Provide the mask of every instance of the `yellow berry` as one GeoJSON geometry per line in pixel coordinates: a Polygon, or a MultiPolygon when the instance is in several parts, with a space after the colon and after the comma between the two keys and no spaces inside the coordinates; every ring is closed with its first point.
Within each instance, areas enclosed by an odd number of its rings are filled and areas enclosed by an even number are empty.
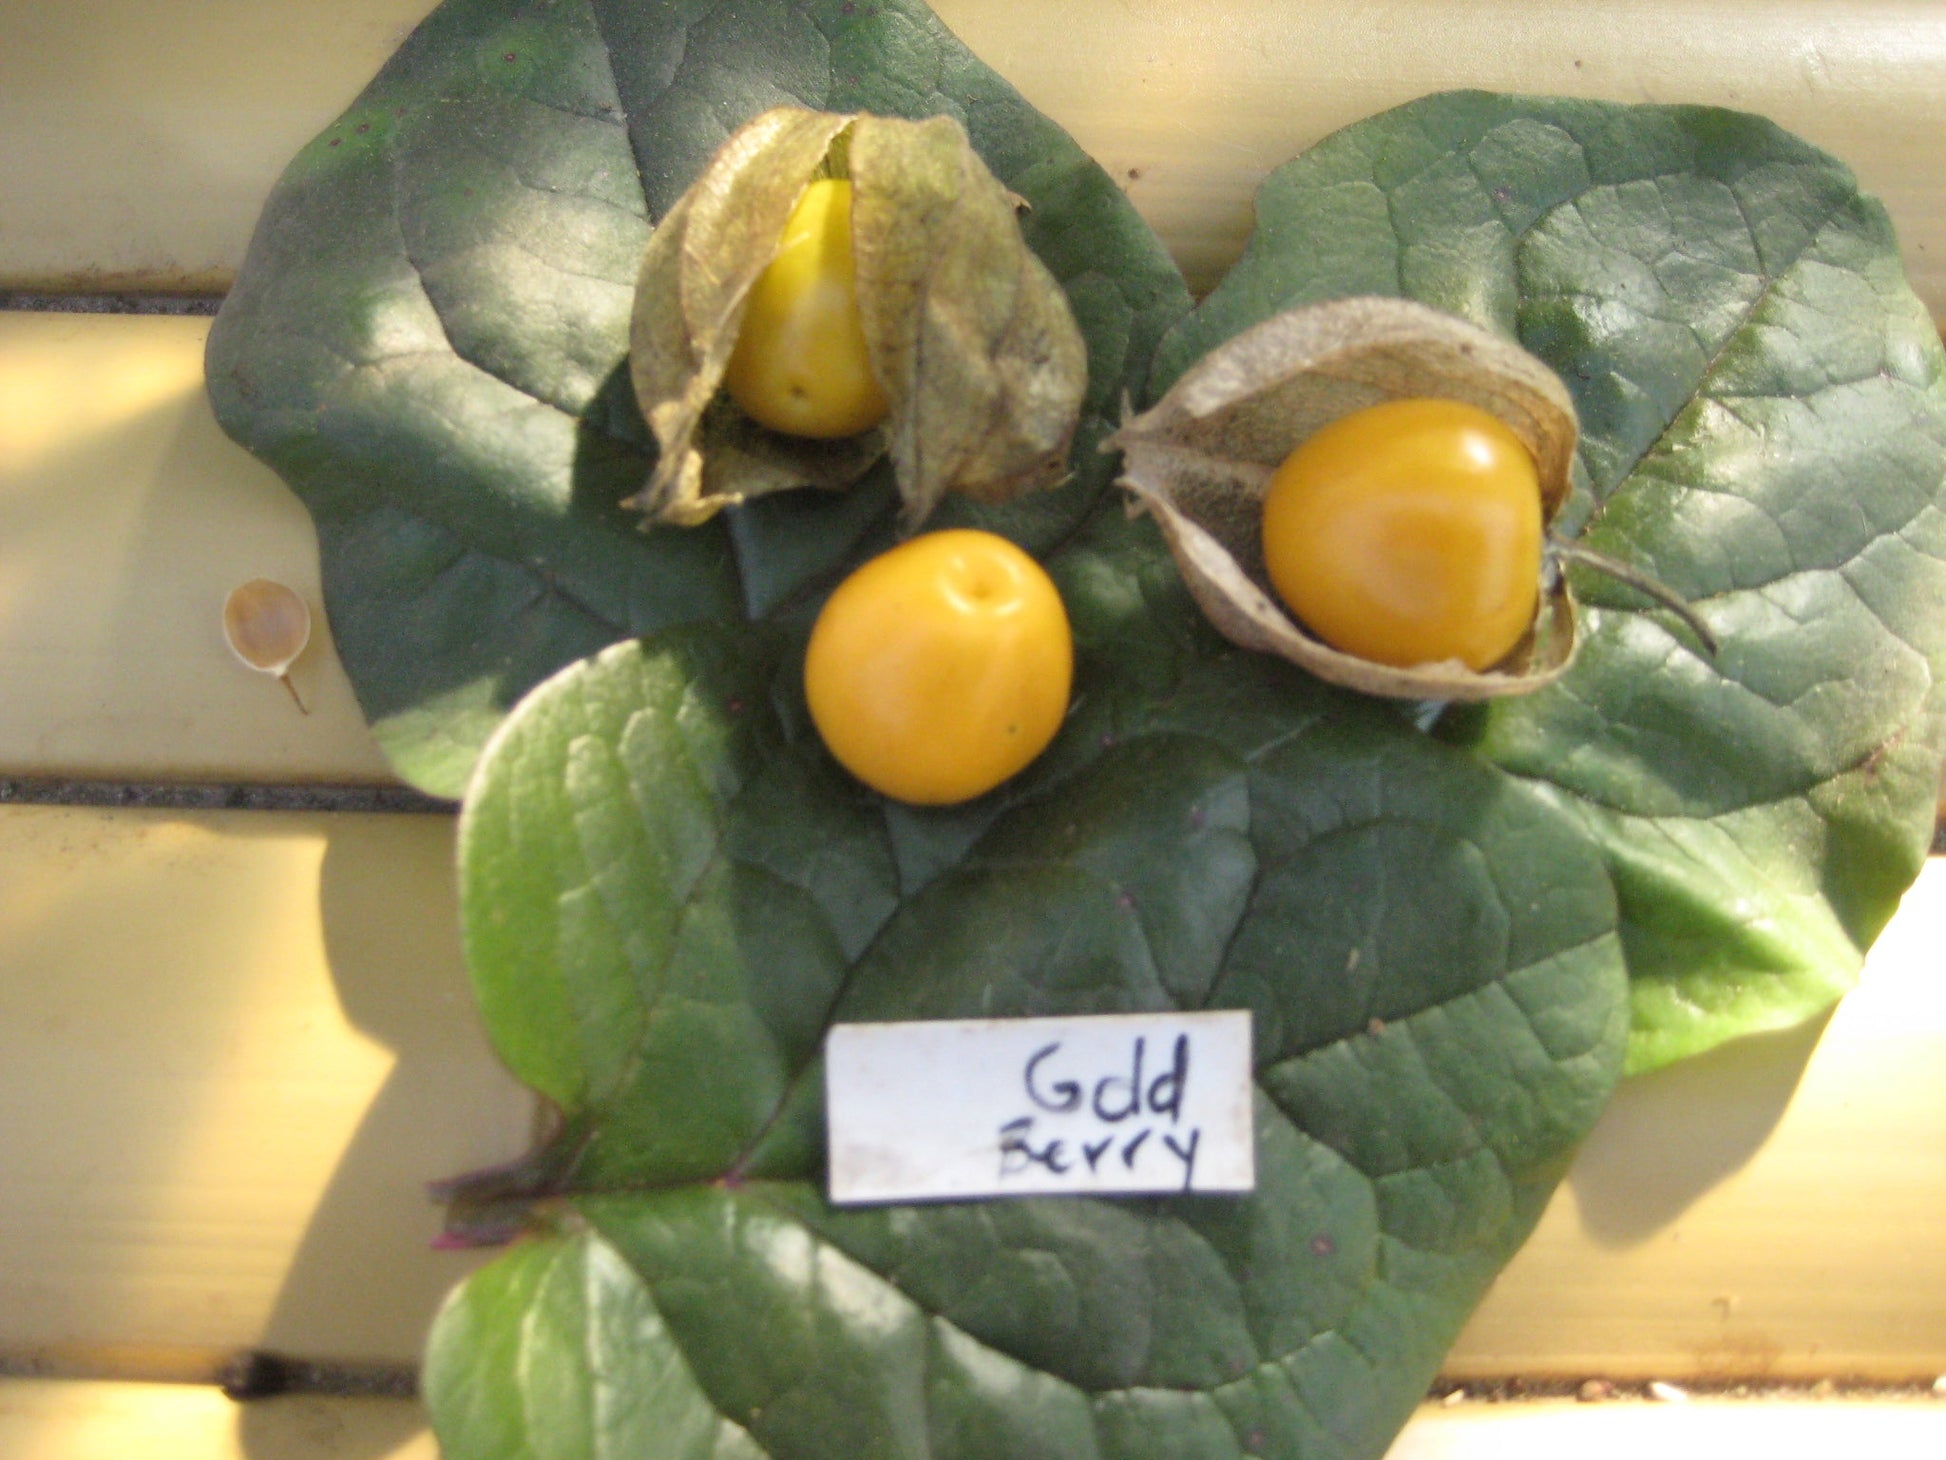
{"type": "Polygon", "coordinates": [[[1475,671],[1488,669],[1512,651],[1532,624],[1537,611],[1543,527],[1537,470],[1529,450],[1505,423],[1483,410],[1447,399],[1396,400],[1347,415],[1306,439],[1278,468],[1262,504],[1265,567],[1278,594],[1309,630],[1334,649],[1399,668],[1456,659],[1475,671]]]}
{"type": "Polygon", "coordinates": [[[1048,745],[1066,717],[1072,677],[1072,634],[1060,594],[1039,564],[1010,541],[983,531],[960,529],[923,534],[862,565],[834,591],[814,625],[805,660],[805,687],[813,721],[830,752],[861,781],[886,795],[914,804],[952,804],[983,794],[1020,771],[1048,745]]]}
{"type": "Polygon", "coordinates": [[[851,183],[825,178],[810,184],[788,218],[777,252],[752,288],[723,384],[733,400],[750,418],[778,432],[810,438],[837,438],[857,434],[879,423],[890,407],[873,375],[858,305],[851,233],[851,183]]]}

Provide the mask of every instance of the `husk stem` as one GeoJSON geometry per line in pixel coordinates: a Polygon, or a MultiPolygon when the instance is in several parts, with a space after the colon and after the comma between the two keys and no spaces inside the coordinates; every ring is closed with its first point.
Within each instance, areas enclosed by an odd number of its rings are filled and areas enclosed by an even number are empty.
{"type": "Polygon", "coordinates": [[[1623,560],[1565,539],[1549,538],[1548,550],[1557,560],[1585,567],[1617,582],[1649,598],[1678,617],[1713,659],[1720,646],[1714,633],[1689,601],[1645,571],[1623,560]]]}

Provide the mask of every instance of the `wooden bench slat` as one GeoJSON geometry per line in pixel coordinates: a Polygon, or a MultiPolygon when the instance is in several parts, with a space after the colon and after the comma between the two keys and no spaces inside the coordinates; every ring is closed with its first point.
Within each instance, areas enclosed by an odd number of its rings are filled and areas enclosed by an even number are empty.
{"type": "Polygon", "coordinates": [[[1946,1244],[1939,1241],[1946,1202],[1946,1143],[1935,1123],[1946,1096],[1946,859],[1933,858],[1870,954],[1863,980],[1823,1027],[1754,1038],[1623,1084],[1527,1246],[1505,1270],[1448,1358],[1454,1377],[1781,1378],[1856,1376],[1899,1382],[1946,1373],[1946,1244]]]}
{"type": "Polygon", "coordinates": [[[1200,292],[1214,284],[1243,247],[1251,222],[1250,199],[1262,175],[1340,127],[1427,93],[1463,88],[1565,95],[1627,102],[1706,103],[1761,113],[1843,158],[1885,200],[1900,230],[1908,269],[1936,318],[1946,315],[1946,180],[1937,165],[1937,138],[1946,116],[1946,13],[1924,0],[1865,0],[1839,5],[1790,0],[1658,0],[1625,4],[1563,4],[1553,0],[1226,0],[1221,6],[1184,6],[1172,0],[1085,0],[1053,7],[992,0],[938,0],[934,9],[973,49],[1065,127],[1119,179],[1200,292]]]}
{"type": "MultiPolygon", "coordinates": [[[[1071,0],[1058,6],[1006,0],[936,0],[940,18],[1119,176],[1201,289],[1209,286],[1240,250],[1249,225],[1249,197],[1264,173],[1337,127],[1429,91],[1468,86],[1648,101],[1709,102],[1764,113],[1846,159],[1889,204],[1920,292],[1937,316],[1946,315],[1946,196],[1935,140],[1946,125],[1946,12],[1928,0],[1866,0],[1817,6],[1800,0],[1662,0],[1625,6],[1560,4],[1558,0],[1235,0],[1186,8],[1175,0],[1071,0]]],[[[430,5],[427,0],[344,0],[331,6],[267,5],[251,0],[160,6],[153,0],[7,0],[7,43],[0,56],[0,198],[15,200],[0,231],[0,288],[221,289],[234,272],[265,194],[285,162],[348,103],[430,5]]]]}
{"type": "MultiPolygon", "coordinates": [[[[0,805],[0,1058],[11,1117],[0,1124],[0,1362],[158,1378],[201,1374],[242,1347],[380,1364],[413,1362],[438,1298],[482,1256],[435,1253],[426,1179],[517,1155],[532,1129],[533,1101],[496,1065],[475,1024],[456,947],[449,821],[426,817],[159,812],[0,805]]],[[[1447,1365],[1452,1377],[1913,1378],[1946,1370],[1946,1146],[1926,1123],[1946,1095],[1946,863],[1935,861],[1828,1030],[1752,1041],[1623,1087],[1537,1232],[1463,1334],[1447,1365]]],[[[1946,11],[1930,0],[1661,0],[1618,8],[1532,0],[1235,0],[1205,8],[1164,0],[935,0],[943,20],[1105,163],[1202,288],[1218,279],[1248,234],[1250,193],[1266,171],[1340,125],[1427,91],[1458,85],[1735,106],[1764,113],[1851,162],[1891,209],[1920,295],[1946,318],[1946,177],[1936,159],[1946,108],[1946,11]]],[[[223,595],[245,577],[278,577],[320,608],[314,539],[302,509],[270,472],[220,436],[200,390],[204,320],[0,315],[0,777],[389,783],[336,660],[325,621],[294,676],[311,714],[232,660],[216,626],[223,595]]],[[[221,291],[233,276],[264,196],[286,160],[352,98],[432,0],[346,0],[336,5],[0,0],[0,289],[221,291]]],[[[0,1456],[435,1460],[418,1407],[403,1401],[291,1399],[239,1408],[205,1386],[0,1380],[0,1456]]],[[[1393,1460],[1579,1457],[1941,1453],[1946,1406],[1928,1404],[1428,1407],[1394,1447],[1393,1460]]]]}
{"type": "Polygon", "coordinates": [[[1874,1460],[1932,1460],[1946,1449],[1946,1405],[1926,1400],[1909,1401],[1817,1401],[1576,1404],[1571,1402],[1470,1403],[1447,1409],[1433,1404],[1420,1409],[1387,1454],[1387,1460],[1637,1460],[1648,1454],[1664,1460],[1720,1460],[1724,1457],[1764,1456],[1764,1460],[1825,1460],[1832,1456],[1870,1456],[1874,1460]]]}
{"type": "Polygon", "coordinates": [[[395,779],[373,741],[332,648],[319,587],[315,534],[305,509],[269,470],[221,435],[201,384],[207,318],[0,313],[0,705],[0,775],[179,780],[387,783],[395,779]],[[291,672],[307,715],[272,678],[241,666],[222,637],[221,607],[233,586],[258,576],[285,582],[313,607],[313,642],[291,672]]]}
{"type": "Polygon", "coordinates": [[[128,288],[219,293],[232,277],[268,187],[300,146],[344,108],[432,5],[432,0],[344,0],[328,5],[265,4],[262,0],[201,0],[193,5],[145,0],[67,0],[61,5],[5,0],[0,5],[7,42],[0,54],[0,244],[0,287],[94,291],[128,288]]]}
{"type": "Polygon", "coordinates": [[[530,1135],[535,1103],[490,1056],[464,984],[456,938],[450,819],[441,816],[208,813],[0,806],[0,1050],[8,1113],[0,1132],[0,1357],[39,1356],[66,1372],[128,1371],[127,1350],[158,1349],[168,1373],[194,1372],[190,1359],[254,1347],[321,1358],[412,1363],[438,1300],[477,1259],[429,1249],[442,1221],[425,1183],[518,1154],[530,1135]]]}
{"type": "MultiPolygon", "coordinates": [[[[0,1064],[16,1119],[0,1123],[0,1355],[44,1352],[70,1372],[138,1372],[144,1347],[164,1376],[180,1377],[234,1349],[258,1346],[314,1358],[411,1362],[438,1297],[471,1263],[426,1248],[439,1226],[424,1181],[517,1156],[527,1142],[531,1105],[486,1049],[462,981],[451,873],[451,822],[439,817],[167,812],[0,806],[0,1064]]],[[[1865,982],[1824,1031],[1749,1042],[1624,1086],[1541,1225],[1464,1333],[1447,1366],[1455,1378],[1604,1374],[1620,1378],[1910,1378],[1946,1371],[1946,1250],[1934,1239],[1946,1200],[1946,1147],[1926,1122],[1946,1101],[1946,985],[1937,977],[1946,935],[1946,860],[1935,859],[1875,952],[1865,982]]]]}
{"type": "MultiPolygon", "coordinates": [[[[1763,1455],[1766,1460],[1822,1460],[1835,1455],[1869,1455],[1875,1460],[1934,1460],[1946,1446],[1946,1406],[1934,1401],[1840,1400],[1776,1402],[1709,1401],[1684,1404],[1523,1402],[1422,1407],[1389,1450],[1387,1460],[1634,1460],[1647,1453],[1674,1460],[1763,1455]]],[[[438,1449],[417,1403],[404,1400],[294,1396],[236,1404],[214,1389],[177,1385],[0,1379],[0,1452],[24,1460],[105,1460],[330,1460],[353,1455],[369,1460],[437,1460],[438,1449]]]]}
{"type": "Polygon", "coordinates": [[[18,1460],[285,1460],[438,1460],[438,1447],[426,1427],[422,1407],[410,1400],[298,1396],[236,1404],[214,1388],[174,1384],[13,1379],[0,1381],[0,1453],[18,1460]]]}

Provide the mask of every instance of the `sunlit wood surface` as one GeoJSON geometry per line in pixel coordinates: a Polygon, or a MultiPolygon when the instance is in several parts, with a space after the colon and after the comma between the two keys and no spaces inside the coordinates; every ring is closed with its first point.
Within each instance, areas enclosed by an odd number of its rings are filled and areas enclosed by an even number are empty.
{"type": "MultiPolygon", "coordinates": [[[[0,804],[0,1368],[60,1377],[0,1380],[0,1457],[432,1460],[434,1447],[410,1401],[306,1398],[237,1406],[203,1382],[225,1359],[253,1347],[352,1366],[411,1363],[438,1297],[480,1257],[438,1251],[426,1180],[518,1154],[535,1113],[486,1048],[464,987],[451,878],[451,819],[437,815],[193,811],[0,804]]],[[[1489,1295],[1448,1361],[1452,1378],[1923,1379],[1946,1369],[1946,1135],[1946,863],[1935,860],[1874,954],[1864,985],[1824,1027],[1749,1042],[1623,1087],[1531,1242],[1489,1295]]],[[[941,16],[1106,164],[1202,287],[1218,277],[1247,234],[1250,192],[1266,171],[1335,127],[1427,91],[1465,84],[1641,100],[1720,102],[1766,113],[1848,159],[1893,210],[1915,281],[1937,316],[1946,315],[1946,6],[1729,0],[1587,6],[1480,0],[1233,0],[1201,6],[1170,0],[938,0],[941,16]]],[[[250,576],[287,582],[319,609],[315,540],[303,509],[275,476],[221,437],[199,388],[206,319],[0,313],[0,781],[251,785],[391,785],[332,650],[326,619],[292,677],[306,708],[231,657],[218,627],[223,596],[250,576]]],[[[0,1],[0,290],[221,289],[282,162],[343,107],[428,6],[428,0],[0,1]]],[[[1946,1455],[1946,1403],[1464,1406],[1421,1412],[1394,1459],[1768,1455],[1946,1455]]]]}
{"type": "Polygon", "coordinates": [[[1448,1409],[1433,1404],[1422,1409],[1389,1451],[1387,1460],[1645,1460],[1832,1460],[1934,1460],[1946,1451],[1946,1402],[1922,1399],[1901,1402],[1791,1401],[1620,1402],[1588,1405],[1566,1402],[1467,1404],[1448,1409]]]}
{"type": "MultiPolygon", "coordinates": [[[[530,1103],[495,1064],[475,1025],[459,963],[446,817],[0,807],[0,1059],[13,1109],[35,1115],[0,1123],[0,1354],[38,1354],[69,1371],[140,1369],[144,1353],[172,1374],[199,1371],[248,1346],[325,1358],[411,1360],[437,1297],[467,1260],[427,1250],[439,1222],[423,1182],[519,1154],[530,1130],[530,1103]]],[[[1946,1194],[1946,1148],[1928,1124],[1946,1096],[1946,991],[1937,973],[1946,935],[1946,862],[1935,861],[1874,954],[1865,983],[1824,1029],[1751,1042],[1623,1087],[1534,1238],[1494,1289],[1449,1360],[1453,1376],[1860,1377],[1899,1381],[1946,1370],[1946,1261],[1933,1238],[1946,1194]]]]}
{"type": "MultiPolygon", "coordinates": [[[[1946,1404],[1930,1401],[1831,1401],[1571,1404],[1555,1402],[1426,1406],[1413,1418],[1388,1454],[1388,1460],[1571,1460],[1714,1460],[1761,1455],[1766,1460],[1827,1460],[1834,1455],[1869,1460],[1933,1460],[1946,1450],[1946,1404]]],[[[0,1451],[13,1460],[355,1460],[437,1460],[438,1450],[416,1405],[398,1400],[290,1397],[236,1404],[212,1389],[183,1385],[0,1380],[0,1451]]]]}
{"type": "Polygon", "coordinates": [[[214,422],[201,381],[207,318],[0,312],[0,707],[0,774],[151,780],[392,782],[332,650],[319,584],[315,535],[306,511],[270,470],[230,443],[214,422]],[[220,616],[230,589],[255,577],[284,582],[313,606],[313,641],[291,670],[296,701],[272,678],[242,666],[225,642],[220,616]]]}
{"type": "MultiPolygon", "coordinates": [[[[1763,113],[1845,158],[1892,209],[1917,285],[1937,315],[1946,314],[1946,193],[1936,140],[1946,119],[1946,10],[1928,0],[1634,0],[1597,6],[1548,0],[1060,0],[937,0],[936,11],[966,42],[1105,163],[1202,289],[1210,286],[1243,246],[1252,192],[1266,172],[1341,125],[1431,91],[1467,86],[1638,101],[1714,103],[1763,113]]],[[[259,1],[3,0],[0,96],[0,199],[31,199],[0,226],[0,286],[219,289],[234,272],[267,187],[298,147],[334,119],[430,6],[427,0],[343,0],[324,6],[259,1]]]]}
{"type": "Polygon", "coordinates": [[[431,1251],[441,1220],[425,1183],[519,1153],[531,1128],[532,1103],[488,1054],[460,972],[450,871],[451,821],[438,816],[178,812],[0,805],[0,1072],[8,1115],[0,1128],[0,1359],[26,1359],[67,1372],[200,1374],[244,1347],[336,1360],[413,1363],[437,1300],[472,1264],[468,1255],[431,1251]]]}
{"type": "Polygon", "coordinates": [[[1935,1119],[1946,1106],[1946,859],[1934,858],[1869,957],[1864,980],[1823,1026],[1744,1041],[1623,1085],[1531,1240],[1497,1282],[1447,1361],[1454,1376],[1613,1377],[1679,1379],[1868,1377],[1895,1382],[1946,1374],[1946,1136],[1935,1119]]]}
{"type": "Polygon", "coordinates": [[[408,1400],[290,1397],[236,1404],[211,1387],[175,1384],[0,1380],[0,1454],[11,1460],[438,1460],[438,1450],[417,1404],[408,1400]]]}

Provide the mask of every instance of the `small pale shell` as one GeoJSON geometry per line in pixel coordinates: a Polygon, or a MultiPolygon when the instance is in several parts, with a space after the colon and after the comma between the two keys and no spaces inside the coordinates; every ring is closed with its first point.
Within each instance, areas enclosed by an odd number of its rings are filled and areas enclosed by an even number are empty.
{"type": "Polygon", "coordinates": [[[1507,423],[1537,459],[1544,520],[1551,521],[1566,498],[1577,427],[1571,400],[1557,376],[1518,346],[1476,325],[1413,302],[1388,298],[1349,298],[1287,311],[1231,339],[1190,368],[1152,409],[1130,419],[1104,445],[1123,452],[1122,483],[1157,520],[1193,597],[1219,631],[1242,647],[1279,655],[1332,682],[1373,694],[1405,698],[1473,700],[1530,692],[1558,677],[1572,660],[1578,639],[1575,604],[1558,572],[1545,581],[1534,626],[1505,662],[1483,673],[1453,662],[1401,669],[1373,663],[1326,646],[1291,618],[1272,593],[1262,560],[1261,502],[1274,470],[1296,446],[1330,421],[1385,400],[1421,396],[1460,400],[1487,410],[1507,423]]]}
{"type": "Polygon", "coordinates": [[[311,613],[303,597],[286,585],[266,579],[253,579],[234,588],[225,601],[222,614],[224,636],[232,651],[245,666],[278,678],[301,710],[306,710],[289,676],[289,669],[308,645],[311,633],[311,613]]]}

